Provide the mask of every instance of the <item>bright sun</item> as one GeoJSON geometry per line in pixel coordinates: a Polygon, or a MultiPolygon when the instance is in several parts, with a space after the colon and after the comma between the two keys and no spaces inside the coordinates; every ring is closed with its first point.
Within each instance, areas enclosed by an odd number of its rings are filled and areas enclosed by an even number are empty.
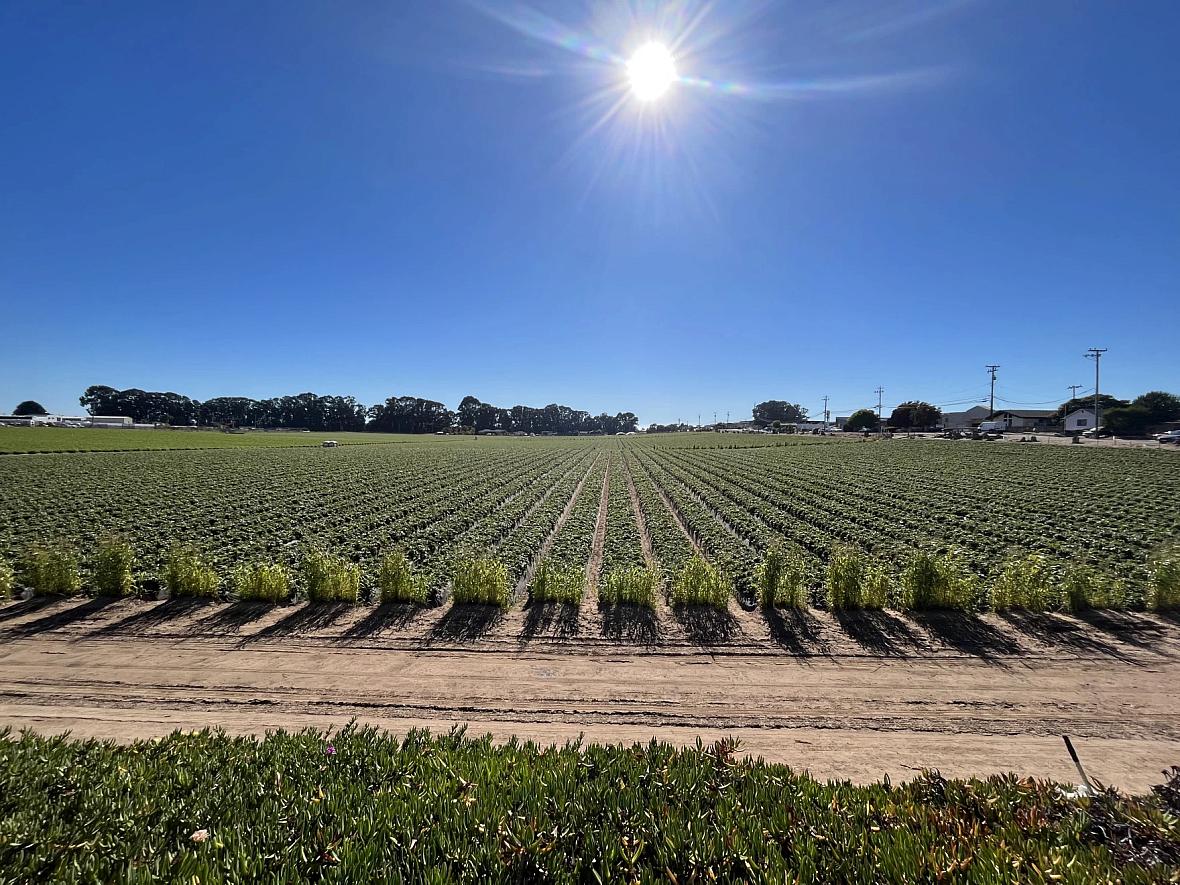
{"type": "Polygon", "coordinates": [[[638,49],[627,63],[627,70],[631,88],[636,97],[642,101],[653,101],[662,96],[677,78],[673,57],[667,47],[657,42],[649,42],[638,49]]]}

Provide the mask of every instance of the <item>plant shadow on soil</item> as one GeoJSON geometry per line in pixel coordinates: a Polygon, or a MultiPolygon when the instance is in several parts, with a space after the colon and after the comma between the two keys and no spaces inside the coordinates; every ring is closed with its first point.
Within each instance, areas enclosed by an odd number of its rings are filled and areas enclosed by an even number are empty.
{"type": "Polygon", "coordinates": [[[403,629],[423,614],[426,609],[422,606],[406,602],[377,604],[363,617],[345,631],[344,638],[350,640],[371,638],[387,630],[403,629]]]}
{"type": "Polygon", "coordinates": [[[243,641],[260,640],[311,633],[331,627],[348,614],[356,610],[356,605],[348,602],[326,602],[312,603],[308,602],[300,605],[276,622],[267,626],[250,636],[243,637],[243,641]]]}
{"type": "Polygon", "coordinates": [[[125,617],[97,628],[90,635],[102,636],[126,634],[135,635],[146,635],[156,628],[170,621],[182,618],[197,610],[206,608],[215,604],[211,599],[197,597],[184,597],[156,602],[125,617]]]}
{"type": "Polygon", "coordinates": [[[684,605],[672,608],[674,615],[682,626],[690,643],[703,646],[711,646],[729,642],[738,630],[738,624],[728,609],[704,605],[684,605]]]}
{"type": "Polygon", "coordinates": [[[210,635],[221,636],[238,634],[243,626],[262,617],[274,609],[270,603],[255,601],[236,601],[229,604],[189,625],[185,632],[188,635],[210,635]]]}
{"type": "Polygon", "coordinates": [[[0,608],[0,622],[15,619],[25,615],[39,611],[54,604],[57,600],[50,597],[34,597],[28,600],[17,600],[0,608]]]}
{"type": "Polygon", "coordinates": [[[809,612],[794,608],[783,609],[775,608],[768,608],[764,612],[773,641],[791,654],[804,657],[830,654],[830,644],[822,638],[820,622],[809,612]]]}
{"type": "Polygon", "coordinates": [[[1134,661],[1124,651],[1085,630],[1075,622],[1054,613],[1016,610],[999,611],[1000,617],[1022,632],[1044,643],[1068,648],[1076,653],[1090,656],[1101,655],[1125,661],[1134,661]]]}
{"type": "Polygon", "coordinates": [[[1163,653],[1160,647],[1171,636],[1175,637],[1175,633],[1162,623],[1137,613],[1103,610],[1090,609],[1077,612],[1074,616],[1095,628],[1116,637],[1120,641],[1140,648],[1163,653]]]}
{"type": "Polygon", "coordinates": [[[650,646],[658,643],[661,638],[660,626],[653,610],[644,606],[627,603],[600,606],[603,635],[613,641],[650,646]]]}
{"type": "Polygon", "coordinates": [[[579,627],[579,606],[570,603],[541,602],[528,604],[524,623],[520,635],[521,642],[528,641],[539,635],[560,640],[569,640],[576,637],[579,627]]]}
{"type": "Polygon", "coordinates": [[[925,610],[908,612],[909,617],[920,626],[935,640],[959,652],[1002,666],[1004,658],[1017,657],[1027,654],[1027,650],[1016,640],[985,621],[976,614],[962,611],[925,610]]]}
{"type": "Polygon", "coordinates": [[[454,603],[430,631],[430,638],[435,640],[470,641],[481,638],[503,619],[503,609],[494,605],[475,603],[454,603]]]}
{"type": "MultiPolygon", "coordinates": [[[[115,603],[120,601],[120,597],[105,597],[101,596],[84,599],[69,607],[57,610],[28,622],[10,628],[10,632],[19,635],[29,635],[62,628],[86,619],[115,603]]],[[[65,598],[56,596],[55,601],[62,602],[65,598]]]]}
{"type": "Polygon", "coordinates": [[[833,615],[845,633],[864,649],[873,654],[888,657],[905,657],[921,650],[923,646],[922,637],[900,618],[886,610],[836,610],[833,615]]]}

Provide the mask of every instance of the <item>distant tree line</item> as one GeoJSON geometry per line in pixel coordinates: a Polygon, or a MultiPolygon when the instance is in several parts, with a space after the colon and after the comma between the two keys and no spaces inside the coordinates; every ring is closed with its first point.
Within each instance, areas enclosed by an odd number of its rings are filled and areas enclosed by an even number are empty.
{"type": "Polygon", "coordinates": [[[325,396],[309,393],[259,400],[243,397],[219,397],[201,402],[173,392],[157,392],[95,385],[87,388],[79,402],[92,415],[130,416],[135,422],[187,426],[224,426],[244,428],[306,429],[316,431],[370,431],[399,433],[474,432],[485,430],[568,435],[582,433],[613,433],[635,431],[639,419],[631,412],[596,416],[555,403],[538,409],[521,405],[501,409],[471,396],[464,397],[457,411],[451,411],[441,402],[410,396],[395,396],[367,409],[352,396],[325,396]]]}
{"type": "Polygon", "coordinates": [[[154,392],[134,388],[123,390],[97,385],[86,389],[79,401],[91,415],[111,415],[130,416],[135,422],[191,426],[196,425],[253,428],[296,428],[323,431],[365,430],[367,415],[365,408],[352,397],[322,396],[310,393],[259,400],[242,397],[218,397],[203,402],[172,392],[154,392]]]}
{"type": "Polygon", "coordinates": [[[508,432],[545,433],[564,435],[583,433],[601,433],[608,434],[632,432],[638,428],[638,417],[630,412],[621,412],[614,415],[602,413],[597,416],[559,404],[552,404],[539,408],[517,405],[510,408],[503,408],[482,402],[474,396],[467,396],[460,402],[455,420],[456,426],[473,430],[500,430],[508,432]]]}

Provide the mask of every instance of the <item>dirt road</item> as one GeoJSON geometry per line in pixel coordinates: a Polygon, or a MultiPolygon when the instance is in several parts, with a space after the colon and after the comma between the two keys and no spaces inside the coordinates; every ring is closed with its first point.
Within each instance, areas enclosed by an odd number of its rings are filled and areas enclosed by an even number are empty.
{"type": "Polygon", "coordinates": [[[1180,624],[1148,615],[905,618],[889,612],[837,620],[821,613],[769,623],[758,613],[741,613],[735,625],[705,633],[699,624],[656,625],[637,633],[612,630],[611,618],[594,618],[595,635],[582,635],[576,622],[524,612],[488,619],[481,612],[412,612],[395,608],[35,600],[0,607],[0,725],[125,740],[210,725],[241,733],[306,726],[339,727],[354,718],[399,732],[415,727],[446,729],[465,722],[470,732],[543,741],[647,741],[653,737],[681,744],[736,735],[747,752],[830,777],[873,781],[886,773],[898,780],[930,766],[952,776],[1013,770],[1022,775],[1077,780],[1059,735],[1071,734],[1092,776],[1136,793],[1159,781],[1159,770],[1180,760],[1180,624]]]}

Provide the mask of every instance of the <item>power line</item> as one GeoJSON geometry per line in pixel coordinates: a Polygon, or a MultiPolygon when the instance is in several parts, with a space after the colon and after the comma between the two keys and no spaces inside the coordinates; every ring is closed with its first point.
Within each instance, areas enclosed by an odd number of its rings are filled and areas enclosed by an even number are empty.
{"type": "MultiPolygon", "coordinates": [[[[1025,405],[1031,406],[1036,405],[1041,405],[1060,404],[1060,398],[1056,397],[1041,401],[1018,401],[1006,399],[1002,395],[995,398],[1006,404],[1025,405]]],[[[1080,387],[1080,385],[1075,385],[1075,387],[1080,387]]]]}

